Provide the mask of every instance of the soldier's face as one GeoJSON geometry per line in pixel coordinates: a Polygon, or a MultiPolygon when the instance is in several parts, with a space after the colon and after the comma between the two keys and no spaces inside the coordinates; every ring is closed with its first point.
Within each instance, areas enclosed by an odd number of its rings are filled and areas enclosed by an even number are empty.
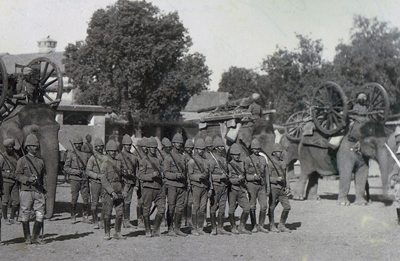
{"type": "Polygon", "coordinates": [[[203,156],[205,151],[204,149],[196,149],[197,153],[201,156],[203,156]]]}
{"type": "Polygon", "coordinates": [[[231,154],[232,157],[235,161],[239,161],[240,159],[240,154],[231,154]]]}
{"type": "Polygon", "coordinates": [[[5,146],[5,149],[8,154],[12,154],[14,150],[14,146],[12,145],[8,145],[10,146],[5,146]]]}
{"type": "Polygon", "coordinates": [[[148,147],[142,147],[144,153],[148,153],[149,149],[148,151],[148,147]]]}
{"type": "Polygon", "coordinates": [[[167,147],[163,147],[163,150],[167,152],[168,154],[172,149],[173,148],[169,146],[167,147]]]}
{"type": "Polygon", "coordinates": [[[157,148],[155,147],[150,147],[149,150],[150,154],[154,156],[156,154],[157,148]]]}
{"type": "Polygon", "coordinates": [[[193,153],[193,149],[191,148],[185,148],[185,152],[191,155],[193,153]]]}
{"type": "Polygon", "coordinates": [[[220,147],[216,147],[217,152],[221,153],[225,152],[225,148],[222,146],[218,146],[220,147]]]}
{"type": "Polygon", "coordinates": [[[183,145],[184,144],[175,142],[174,144],[173,142],[173,146],[178,150],[181,150],[183,146],[183,145]]]}
{"type": "Polygon", "coordinates": [[[271,154],[277,159],[281,161],[283,160],[283,153],[280,151],[276,151],[271,154]]]}
{"type": "Polygon", "coordinates": [[[95,146],[95,150],[99,153],[102,154],[104,149],[104,146],[95,146]]]}
{"type": "Polygon", "coordinates": [[[115,159],[117,154],[117,151],[113,150],[108,150],[107,153],[111,158],[115,159]]]}
{"type": "Polygon", "coordinates": [[[252,153],[256,155],[260,155],[259,154],[261,150],[258,148],[254,148],[253,150],[252,148],[252,153]]]}
{"type": "Polygon", "coordinates": [[[80,151],[82,148],[83,143],[74,143],[75,148],[80,151]]]}
{"type": "Polygon", "coordinates": [[[126,151],[130,151],[131,149],[131,145],[129,144],[124,144],[123,146],[126,151]]]}
{"type": "Polygon", "coordinates": [[[28,153],[29,153],[35,156],[37,155],[39,150],[39,146],[34,145],[31,145],[27,146],[27,149],[28,153]]]}

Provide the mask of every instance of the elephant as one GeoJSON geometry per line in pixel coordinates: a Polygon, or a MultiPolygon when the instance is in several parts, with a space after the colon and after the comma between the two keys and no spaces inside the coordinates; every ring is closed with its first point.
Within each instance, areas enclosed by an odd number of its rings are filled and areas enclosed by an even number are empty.
{"type": "Polygon", "coordinates": [[[33,133],[37,135],[40,143],[40,153],[41,157],[44,161],[46,169],[46,182],[47,186],[46,201],[46,218],[50,218],[53,216],[56,194],[56,188],[58,171],[59,157],[59,149],[58,134],[60,126],[55,120],[56,112],[53,108],[45,104],[30,104],[26,105],[19,105],[1,122],[0,129],[0,150],[4,152],[3,140],[7,138],[15,138],[15,148],[21,156],[24,154],[23,147],[24,140],[28,134],[33,133]]]}
{"type": "MultiPolygon", "coordinates": [[[[386,142],[393,151],[396,145],[393,133],[389,135],[383,124],[367,121],[360,126],[359,151],[355,150],[356,141],[352,140],[350,134],[350,130],[345,130],[344,135],[338,147],[329,143],[329,137],[325,136],[315,129],[312,134],[307,136],[303,135],[297,147],[298,153],[288,153],[292,156],[286,159],[288,163],[296,159],[300,160],[301,168],[301,174],[298,180],[294,186],[293,194],[295,199],[303,200],[305,196],[309,199],[319,199],[317,192],[319,177],[339,174],[339,184],[338,203],[341,205],[349,205],[348,195],[350,188],[352,178],[354,173],[355,189],[355,204],[363,205],[367,204],[365,197],[368,174],[369,169],[368,165],[369,159],[373,159],[378,162],[380,169],[383,195],[388,196],[388,177],[392,169],[394,162],[385,146],[386,142]],[[308,180],[307,189],[305,186],[308,180]]],[[[296,144],[291,143],[288,148],[292,149],[296,144]]]]}

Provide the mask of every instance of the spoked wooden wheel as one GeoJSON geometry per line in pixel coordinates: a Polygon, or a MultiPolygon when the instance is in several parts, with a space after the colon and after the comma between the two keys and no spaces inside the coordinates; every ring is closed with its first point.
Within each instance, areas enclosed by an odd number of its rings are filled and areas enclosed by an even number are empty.
{"type": "Polygon", "coordinates": [[[9,90],[8,76],[4,62],[3,62],[0,57],[0,107],[3,107],[4,104],[8,94],[9,90]]]}
{"type": "Polygon", "coordinates": [[[47,58],[43,57],[39,57],[31,61],[27,66],[27,67],[31,68],[33,76],[35,80],[36,93],[34,101],[40,103],[45,103],[53,106],[57,106],[61,100],[62,95],[63,91],[63,83],[61,70],[59,68],[56,64],[47,58]]]}
{"type": "Polygon", "coordinates": [[[384,87],[377,83],[366,83],[361,89],[367,96],[367,100],[366,105],[368,109],[367,115],[369,119],[378,122],[385,122],[387,119],[389,114],[390,104],[388,95],[384,87]]]}
{"type": "Polygon", "coordinates": [[[303,128],[306,123],[311,120],[309,110],[303,110],[305,111],[301,111],[293,113],[288,119],[285,124],[285,134],[289,140],[294,141],[300,141],[301,138],[303,133],[303,128]]]}
{"type": "Polygon", "coordinates": [[[327,82],[323,84],[316,90],[312,99],[311,106],[312,116],[315,126],[323,133],[327,135],[332,135],[336,133],[342,129],[346,126],[347,115],[348,111],[347,102],[347,98],[341,87],[337,84],[333,82],[327,82]]]}

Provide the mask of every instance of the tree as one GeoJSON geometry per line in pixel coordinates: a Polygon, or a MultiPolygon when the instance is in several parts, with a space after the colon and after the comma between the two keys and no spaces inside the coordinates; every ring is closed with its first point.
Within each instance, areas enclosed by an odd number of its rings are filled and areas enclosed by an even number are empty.
{"type": "Polygon", "coordinates": [[[135,1],[119,0],[115,4],[96,11],[93,15],[89,24],[86,41],[68,45],[65,52],[66,73],[81,92],[76,100],[80,103],[110,106],[118,112],[130,110],[138,113],[157,114],[159,118],[166,118],[174,116],[184,107],[191,96],[205,89],[209,82],[209,77],[211,73],[205,63],[205,58],[200,53],[188,54],[189,48],[192,43],[186,29],[180,21],[177,12],[164,14],[155,6],[145,1],[135,1]]]}
{"type": "Polygon", "coordinates": [[[400,81],[400,33],[397,27],[391,27],[385,22],[378,21],[377,18],[370,19],[360,16],[355,16],[354,20],[349,44],[341,43],[336,47],[336,55],[334,59],[334,63],[336,70],[340,72],[342,81],[341,84],[349,94],[355,88],[359,87],[368,82],[377,82],[384,86],[389,93],[391,99],[391,103],[395,105],[394,109],[399,110],[400,106],[394,102],[400,98],[399,79],[400,81]]]}
{"type": "Polygon", "coordinates": [[[258,92],[257,85],[257,81],[259,76],[254,70],[238,67],[233,66],[227,71],[222,74],[220,84],[219,82],[219,87],[218,91],[223,92],[229,92],[232,96],[233,99],[238,99],[250,96],[253,92],[258,92]]]}

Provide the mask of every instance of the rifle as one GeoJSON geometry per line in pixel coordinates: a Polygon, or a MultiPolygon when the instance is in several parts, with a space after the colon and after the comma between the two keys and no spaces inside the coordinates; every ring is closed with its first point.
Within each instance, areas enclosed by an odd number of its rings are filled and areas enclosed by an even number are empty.
{"type": "Polygon", "coordinates": [[[77,158],[77,163],[78,167],[81,171],[83,170],[83,166],[84,164],[80,157],[79,156],[77,151],[74,145],[71,141],[70,139],[69,141],[77,158]],[[82,166],[80,164],[81,162],[82,166]]]}
{"type": "Polygon", "coordinates": [[[90,150],[91,154],[94,158],[99,171],[100,173],[101,171],[100,166],[98,162],[98,160],[93,150],[90,146],[88,146],[89,150],[90,150]]]}
{"type": "Polygon", "coordinates": [[[160,155],[162,159],[163,161],[164,159],[164,157],[159,149],[157,147],[157,151],[160,155]]]}
{"type": "Polygon", "coordinates": [[[142,158],[142,156],[140,151],[133,143],[132,145],[137,152],[138,155],[141,160],[142,158]]]}

